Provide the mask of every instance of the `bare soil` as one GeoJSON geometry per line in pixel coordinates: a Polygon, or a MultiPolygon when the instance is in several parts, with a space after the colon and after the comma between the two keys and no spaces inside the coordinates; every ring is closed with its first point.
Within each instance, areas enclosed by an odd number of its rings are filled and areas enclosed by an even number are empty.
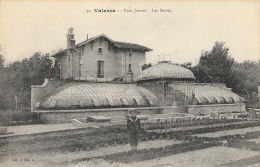
{"type": "MultiPolygon", "coordinates": [[[[161,158],[157,158],[146,161],[146,160],[139,162],[133,162],[126,164],[114,162],[108,162],[102,159],[102,156],[117,153],[121,154],[130,150],[130,145],[123,141],[128,138],[125,130],[114,128],[94,129],[87,131],[67,124],[63,126],[41,126],[37,125],[13,128],[12,130],[17,131],[22,130],[21,134],[23,133],[28,134],[31,132],[30,128],[34,127],[35,134],[42,131],[46,132],[50,129],[54,131],[67,129],[72,130],[65,134],[62,133],[56,134],[56,132],[48,135],[46,134],[47,138],[36,136],[25,138],[21,141],[18,141],[13,138],[13,142],[1,143],[0,158],[0,166],[9,167],[15,166],[19,167],[27,166],[25,167],[36,166],[42,167],[49,166],[65,166],[75,167],[86,166],[155,166],[212,166],[230,162],[242,159],[260,154],[260,152],[255,151],[224,147],[213,147],[202,150],[193,151],[166,156],[161,158]],[[101,159],[94,159],[71,164],[72,160],[77,159],[85,158],[87,157],[101,157],[101,159]],[[100,142],[101,144],[94,144],[90,145],[90,143],[97,143],[100,142]],[[124,142],[118,143],[119,139],[124,142]],[[33,151],[30,150],[33,146],[33,151]],[[116,141],[117,143],[110,143],[116,141]],[[44,148],[48,148],[45,151],[44,148]],[[3,151],[4,149],[9,151],[3,151]],[[27,152],[28,150],[32,152],[27,152]]],[[[167,146],[182,143],[187,141],[177,141],[173,139],[149,139],[149,141],[142,141],[139,146],[140,150],[155,148],[163,148],[167,146]]],[[[255,132],[260,131],[260,126],[246,128],[227,130],[201,134],[195,134],[193,135],[204,137],[216,137],[234,134],[245,134],[248,132],[255,132]]]]}
{"type": "Polygon", "coordinates": [[[234,161],[237,160],[260,154],[260,152],[255,152],[246,150],[242,150],[233,148],[221,147],[211,147],[213,148],[208,148],[206,149],[188,152],[165,157],[151,160],[128,164],[131,166],[144,166],[148,167],[165,166],[188,167],[212,167],[216,165],[234,161]]]}

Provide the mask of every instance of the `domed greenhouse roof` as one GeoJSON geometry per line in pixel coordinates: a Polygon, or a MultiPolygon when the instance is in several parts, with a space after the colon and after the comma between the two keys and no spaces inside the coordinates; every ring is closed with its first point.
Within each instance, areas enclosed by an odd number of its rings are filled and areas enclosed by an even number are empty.
{"type": "Polygon", "coordinates": [[[69,109],[92,108],[98,108],[121,107],[129,107],[136,106],[134,107],[143,106],[155,106],[157,102],[157,99],[155,95],[146,89],[144,88],[129,84],[120,84],[98,83],[99,84],[93,83],[70,83],[59,88],[42,98],[35,106],[41,109],[69,109]]]}
{"type": "Polygon", "coordinates": [[[137,76],[136,81],[147,80],[159,78],[163,78],[188,79],[195,79],[193,72],[186,68],[178,65],[172,64],[168,62],[160,62],[160,63],[144,70],[137,76]]]}

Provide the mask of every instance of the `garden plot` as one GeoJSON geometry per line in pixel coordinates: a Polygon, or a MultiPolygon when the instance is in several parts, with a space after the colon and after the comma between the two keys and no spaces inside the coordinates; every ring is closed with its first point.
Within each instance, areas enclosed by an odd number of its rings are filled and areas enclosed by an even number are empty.
{"type": "Polygon", "coordinates": [[[160,158],[153,159],[148,161],[137,162],[128,164],[129,166],[134,167],[140,166],[151,167],[165,166],[178,167],[212,167],[216,165],[222,164],[238,160],[246,158],[257,155],[260,153],[246,150],[239,150],[239,149],[223,147],[222,146],[220,147],[213,147],[201,150],[187,152],[164,157],[160,158]]]}
{"type": "Polygon", "coordinates": [[[260,162],[258,163],[246,166],[244,167],[259,167],[260,166],[260,162]]]}
{"type": "Polygon", "coordinates": [[[208,133],[198,134],[193,135],[191,136],[204,137],[209,137],[213,138],[218,137],[229,135],[244,134],[248,133],[249,132],[255,132],[260,131],[260,126],[256,126],[258,127],[252,127],[240,129],[236,129],[221,131],[208,133]]]}
{"type": "Polygon", "coordinates": [[[257,144],[260,144],[260,138],[256,138],[258,139],[253,139],[247,141],[253,141],[257,144]]]}
{"type": "MultiPolygon", "coordinates": [[[[111,162],[119,162],[131,164],[127,159],[132,157],[136,164],[139,157],[139,161],[145,161],[145,159],[161,159],[159,157],[178,154],[181,152],[208,148],[202,146],[209,144],[213,144],[210,147],[218,148],[214,146],[214,141],[207,142],[201,145],[202,140],[195,141],[196,144],[198,142],[197,146],[192,144],[193,140],[186,140],[186,136],[183,141],[192,141],[183,143],[184,142],[163,139],[163,138],[179,140],[179,138],[175,138],[175,132],[167,134],[166,135],[164,130],[168,130],[172,131],[174,128],[165,129],[161,132],[162,123],[158,124],[147,124],[149,129],[153,129],[153,131],[159,130],[161,133],[157,135],[146,131],[140,137],[143,142],[141,142],[139,148],[140,150],[138,156],[128,156],[130,148],[128,141],[128,135],[124,125],[120,125],[108,127],[96,128],[74,128],[70,123],[65,132],[62,125],[49,127],[46,128],[49,129],[62,130],[44,134],[42,137],[37,134],[31,136],[29,140],[15,141],[20,138],[14,138],[13,143],[7,143],[7,149],[4,144],[1,148],[7,151],[1,154],[7,158],[3,158],[2,160],[25,158],[33,159],[38,162],[42,163],[46,166],[60,165],[64,166],[69,165],[69,162],[78,163],[78,162],[88,160],[93,157],[97,157],[101,158],[105,155],[105,159],[111,162]],[[124,161],[120,161],[120,158],[126,159],[124,161]],[[114,155],[119,159],[113,159],[114,155]],[[143,141],[143,140],[153,139],[148,141],[143,141]],[[9,154],[10,151],[13,154],[9,154]],[[158,140],[159,138],[163,140],[158,140]]],[[[219,130],[235,128],[241,128],[245,126],[256,126],[253,128],[245,128],[237,130],[229,130],[212,133],[234,132],[235,134],[253,132],[257,131],[260,132],[260,125],[253,122],[240,122],[238,123],[234,122],[236,125],[229,126],[217,125],[221,127],[206,127],[202,130],[200,125],[198,130],[195,129],[186,134],[185,131],[180,131],[179,135],[182,136],[199,133],[211,132],[215,130],[219,130]]],[[[43,131],[43,125],[39,126],[33,126],[38,127],[43,131]]],[[[252,133],[251,137],[257,136],[257,134],[252,133]]],[[[26,126],[25,131],[31,126],[26,126]]],[[[222,145],[222,143],[218,142],[216,144],[222,145]]],[[[208,138],[210,133],[206,133],[208,138]]],[[[0,158],[0,167],[2,163],[0,158]]],[[[31,165],[23,165],[27,167],[31,165]]]]}
{"type": "MultiPolygon", "coordinates": [[[[51,164],[59,164],[62,162],[69,162],[76,159],[86,158],[99,157],[110,154],[123,152],[130,151],[130,147],[129,143],[124,145],[120,145],[103,147],[90,150],[86,151],[80,151],[80,150],[72,152],[54,152],[44,153],[44,156],[42,153],[22,154],[13,155],[11,159],[18,159],[23,158],[30,157],[30,159],[34,159],[34,162],[38,162],[40,164],[47,162],[48,162],[49,166],[51,164]]],[[[183,142],[180,141],[168,140],[163,139],[163,140],[153,140],[148,141],[140,142],[138,148],[140,150],[151,148],[158,148],[167,146],[175,144],[179,144],[183,142]]],[[[11,161],[10,158],[6,158],[6,161],[9,162],[11,161]]],[[[11,163],[15,166],[15,161],[11,163]]]]}

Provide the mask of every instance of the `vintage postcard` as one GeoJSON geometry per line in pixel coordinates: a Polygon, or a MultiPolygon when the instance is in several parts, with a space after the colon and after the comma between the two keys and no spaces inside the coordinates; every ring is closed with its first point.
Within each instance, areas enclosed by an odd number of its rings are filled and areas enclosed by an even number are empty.
{"type": "Polygon", "coordinates": [[[188,1],[169,0],[161,1],[120,1],[114,0],[104,1],[64,0],[34,0],[18,1],[0,0],[0,167],[43,167],[47,166],[78,167],[138,167],[143,166],[153,167],[188,166],[219,167],[260,166],[260,2],[251,0],[231,1],[202,0],[188,1]]]}

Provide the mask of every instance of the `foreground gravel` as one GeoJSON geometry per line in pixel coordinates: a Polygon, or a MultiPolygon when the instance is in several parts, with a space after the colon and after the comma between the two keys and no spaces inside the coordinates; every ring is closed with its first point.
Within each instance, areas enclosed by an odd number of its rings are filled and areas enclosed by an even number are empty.
{"type": "MultiPolygon", "coordinates": [[[[257,155],[260,155],[260,152],[224,147],[223,146],[217,147],[213,147],[201,150],[192,151],[154,159],[146,161],[136,162],[125,164],[117,162],[110,163],[102,159],[94,159],[87,161],[82,161],[76,164],[61,165],[60,162],[65,162],[74,159],[85,157],[91,157],[103,154],[121,152],[130,150],[130,145],[118,145],[116,146],[111,146],[104,148],[99,148],[95,150],[85,151],[80,151],[66,154],[62,153],[58,153],[53,155],[49,154],[41,155],[29,155],[31,154],[23,155],[16,155],[16,157],[12,157],[13,159],[18,158],[28,158],[28,162],[24,161],[16,162],[12,161],[10,158],[1,163],[0,162],[0,166],[9,167],[14,167],[12,166],[21,167],[44,167],[48,166],[53,167],[112,167],[157,167],[161,166],[168,167],[211,167],[222,164],[246,158],[257,155]]],[[[164,140],[154,140],[156,141],[141,142],[139,149],[152,148],[162,147],[168,145],[180,143],[180,141],[164,140]]],[[[253,164],[248,167],[254,167],[258,164],[253,164]]]]}
{"type": "MultiPolygon", "coordinates": [[[[130,151],[130,146],[131,145],[128,144],[124,145],[120,145],[112,146],[97,148],[93,150],[85,151],[79,151],[64,153],[59,152],[53,153],[53,152],[45,154],[37,153],[39,154],[19,154],[6,157],[7,158],[2,158],[2,163],[0,163],[0,166],[6,166],[10,167],[17,166],[33,166],[41,166],[39,167],[46,166],[62,166],[60,165],[63,161],[63,163],[68,163],[73,160],[77,159],[86,158],[97,157],[114,153],[118,153],[128,151],[130,151]],[[25,161],[25,159],[27,159],[30,161],[25,161]],[[13,161],[15,160],[20,160],[18,161],[13,161]]],[[[182,143],[181,141],[178,141],[162,139],[163,140],[156,140],[152,141],[152,140],[141,142],[139,144],[138,149],[141,150],[149,148],[155,148],[164,147],[170,145],[182,143]]],[[[74,166],[76,165],[71,165],[74,166]]],[[[0,161],[1,162],[1,158],[0,161]]]]}
{"type": "Polygon", "coordinates": [[[183,153],[173,155],[165,157],[153,159],[153,160],[138,162],[129,164],[129,166],[134,167],[142,166],[149,167],[167,166],[176,167],[212,167],[216,165],[230,162],[246,158],[260,154],[260,152],[257,152],[232,148],[222,147],[214,147],[201,150],[194,151],[183,153]]]}

